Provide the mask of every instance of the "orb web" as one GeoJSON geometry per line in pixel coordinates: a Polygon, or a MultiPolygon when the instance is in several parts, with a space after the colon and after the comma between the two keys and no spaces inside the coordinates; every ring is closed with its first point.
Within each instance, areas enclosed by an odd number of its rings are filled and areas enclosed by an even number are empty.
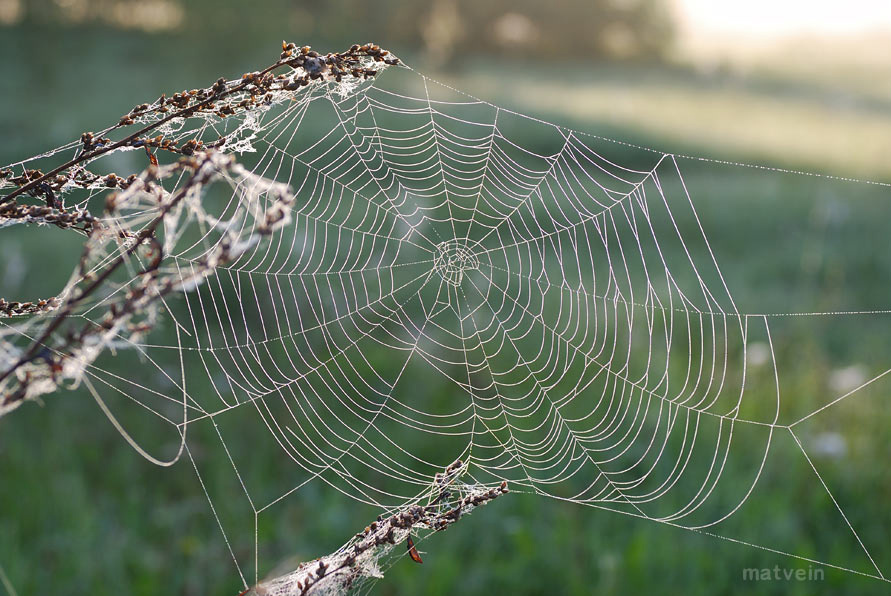
{"type": "MultiPolygon", "coordinates": [[[[382,509],[395,509],[427,490],[432,476],[459,457],[467,464],[468,479],[483,484],[505,480],[524,491],[721,536],[719,529],[757,492],[774,443],[794,440],[868,562],[862,568],[735,537],[730,539],[884,580],[881,565],[817,470],[796,435],[796,426],[832,405],[822,402],[798,418],[784,413],[771,335],[771,315],[739,312],[685,181],[679,157],[600,139],[500,108],[454,91],[404,66],[361,84],[326,83],[272,98],[266,108],[234,118],[190,118],[169,123],[162,132],[171,138],[225,138],[219,154],[235,156],[163,218],[164,273],[179,289],[157,307],[163,327],[143,335],[105,336],[77,375],[97,397],[144,409],[145,425],[123,429],[134,444],[161,461],[170,455],[160,448],[171,440],[192,458],[191,428],[209,429],[230,466],[247,515],[259,519],[313,484],[382,509]],[[278,484],[255,481],[251,444],[261,440],[277,445],[278,484]],[[271,209],[283,216],[260,235],[258,231],[271,209]],[[223,247],[232,253],[206,271],[208,259],[223,247]],[[750,353],[758,346],[757,375],[750,353]],[[758,449],[733,449],[741,441],[758,449]]],[[[158,205],[135,188],[126,194],[118,225],[138,231],[157,213],[158,205]]],[[[77,311],[77,320],[99,326],[103,305],[135,286],[136,265],[109,291],[77,311]]],[[[46,320],[6,323],[1,337],[12,355],[46,320]]],[[[234,563],[249,582],[265,569],[258,532],[253,561],[233,552],[234,563]]],[[[85,207],[104,191],[96,185],[66,199],[85,207]]],[[[183,173],[166,169],[161,177],[171,194],[184,183],[183,173]]],[[[121,252],[111,244],[92,265],[95,269],[121,252]]],[[[201,482],[211,506],[221,497],[201,482]]],[[[37,160],[76,150],[73,143],[37,160]]]]}

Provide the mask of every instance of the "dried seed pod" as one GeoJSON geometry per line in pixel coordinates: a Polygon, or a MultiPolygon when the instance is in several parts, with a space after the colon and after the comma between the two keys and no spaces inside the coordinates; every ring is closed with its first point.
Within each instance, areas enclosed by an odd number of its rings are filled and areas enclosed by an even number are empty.
{"type": "Polygon", "coordinates": [[[410,534],[406,542],[407,550],[410,557],[413,561],[419,564],[424,563],[418,552],[416,548],[413,540],[410,534]]]}

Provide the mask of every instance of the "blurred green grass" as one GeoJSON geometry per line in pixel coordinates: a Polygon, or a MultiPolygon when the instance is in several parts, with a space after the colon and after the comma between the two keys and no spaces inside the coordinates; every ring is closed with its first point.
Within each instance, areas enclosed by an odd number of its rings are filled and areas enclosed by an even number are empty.
{"type": "MultiPolygon", "coordinates": [[[[49,397],[43,407],[31,404],[0,420],[0,563],[21,594],[236,594],[241,584],[188,460],[164,470],[145,462],[127,447],[85,392],[49,397]]],[[[886,584],[827,567],[825,582],[743,583],[741,569],[780,566],[808,568],[808,563],[707,536],[602,511],[519,494],[500,500],[425,544],[425,566],[399,562],[374,589],[380,594],[630,594],[666,592],[744,594],[887,593],[886,584]]],[[[836,114],[819,87],[788,93],[776,86],[734,91],[719,72],[712,80],[687,71],[665,72],[646,67],[577,66],[565,80],[555,76],[545,81],[522,64],[500,63],[442,75],[457,87],[509,107],[583,130],[680,153],[747,160],[845,175],[886,176],[887,113],[864,103],[826,128],[817,126],[836,114]],[[757,120],[717,134],[714,127],[751,107],[755,95],[757,120]],[[837,151],[817,141],[834,133],[864,151],[837,151]]],[[[887,189],[682,160],[681,169],[741,310],[751,312],[863,310],[889,305],[889,206],[887,189]]],[[[23,54],[15,48],[34,39],[34,30],[4,30],[0,43],[2,54],[21,56],[0,79],[1,163],[8,163],[100,127],[148,97],[213,81],[222,72],[235,76],[269,59],[270,47],[216,49],[189,48],[196,56],[182,61],[182,40],[104,30],[52,29],[37,36],[47,51],[23,54]]],[[[785,399],[807,411],[811,397],[824,391],[834,371],[846,364],[887,362],[888,339],[875,319],[785,320],[777,324],[775,341],[785,399]]],[[[268,566],[289,557],[305,560],[334,549],[377,513],[315,483],[261,517],[262,559],[268,566]]],[[[844,480],[844,502],[855,503],[858,520],[886,520],[888,495],[889,413],[875,398],[862,408],[846,409],[840,429],[852,446],[843,460],[820,462],[844,480]]],[[[0,252],[8,256],[0,265],[3,297],[43,297],[68,276],[77,237],[13,228],[0,232],[0,252]]],[[[835,510],[817,508],[817,519],[789,519],[768,533],[792,552],[820,558],[814,538],[837,522],[835,510]]],[[[275,466],[262,466],[281,452],[237,433],[228,435],[233,450],[252,451],[255,482],[273,481],[275,466]]],[[[253,518],[232,513],[227,531],[240,561],[251,556],[254,532],[253,518]]],[[[789,473],[765,478],[805,505],[821,496],[809,493],[813,478],[789,473]]],[[[756,527],[788,504],[770,492],[745,512],[744,523],[756,527]]],[[[223,495],[231,480],[231,468],[219,466],[201,470],[205,481],[223,495]]],[[[843,562],[860,557],[841,536],[834,557],[843,562]]],[[[212,426],[197,424],[192,432],[198,443],[215,441],[212,426]]],[[[231,503],[223,498],[214,505],[227,510],[231,503]]]]}

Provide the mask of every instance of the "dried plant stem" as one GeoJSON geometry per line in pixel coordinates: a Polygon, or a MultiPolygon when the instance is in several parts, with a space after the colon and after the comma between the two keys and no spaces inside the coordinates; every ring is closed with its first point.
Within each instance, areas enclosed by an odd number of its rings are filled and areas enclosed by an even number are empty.
{"type": "MultiPolygon", "coordinates": [[[[57,373],[62,372],[62,360],[86,349],[83,341],[104,333],[108,342],[111,332],[124,326],[129,318],[146,314],[139,309],[151,307],[160,297],[211,275],[217,266],[233,256],[226,245],[196,265],[197,275],[176,282],[171,279],[158,280],[156,273],[165,256],[155,234],[169,212],[184,198],[222,173],[246,173],[224,150],[226,135],[205,145],[198,135],[186,137],[179,146],[160,135],[149,139],[146,135],[173,120],[199,116],[224,118],[249,112],[284,92],[288,96],[314,83],[329,81],[341,82],[342,78],[367,79],[377,73],[375,63],[398,64],[398,60],[374,44],[354,45],[344,52],[321,55],[305,47],[283,42],[280,58],[263,69],[243,75],[240,80],[228,81],[220,77],[211,87],[161,97],[152,103],[141,104],[99,135],[84,133],[81,137],[82,149],[77,156],[43,174],[39,169],[25,169],[16,177],[11,169],[0,170],[0,183],[17,185],[16,189],[0,199],[0,223],[37,223],[80,231],[89,237],[81,262],[78,284],[60,296],[34,302],[0,300],[0,316],[53,314],[52,318],[15,360],[9,359],[0,374],[0,416],[28,397],[35,371],[21,369],[42,362],[40,394],[57,386],[57,373]],[[55,192],[71,187],[118,189],[125,193],[136,183],[145,194],[156,195],[153,220],[137,231],[116,225],[116,191],[107,197],[105,216],[96,217],[83,210],[68,212],[55,192]],[[151,264],[136,278],[136,288],[121,302],[113,302],[98,328],[86,326],[79,331],[69,331],[61,342],[51,345],[49,341],[84,302],[106,284],[115,272],[138,256],[137,252],[148,243],[155,254],[151,264]],[[95,175],[82,166],[118,149],[144,147],[152,164],[139,176],[95,175]],[[96,234],[108,241],[110,231],[126,246],[97,272],[86,272],[85,265],[91,258],[90,247],[96,234]],[[162,169],[169,174],[175,170],[192,172],[173,194],[167,196],[162,187],[151,188],[162,169]],[[115,143],[101,135],[136,123],[138,119],[156,118],[115,143]],[[161,166],[149,147],[186,157],[171,166],[161,166]],[[24,195],[45,199],[46,205],[20,205],[16,200],[24,195]],[[291,67],[291,76],[271,74],[280,67],[291,67]],[[9,378],[16,373],[19,380],[9,378]]],[[[251,233],[263,237],[288,220],[294,197],[287,192],[273,191],[276,199],[251,233]]],[[[261,182],[271,189],[269,181],[261,182]]]]}
{"type": "MultiPolygon", "coordinates": [[[[143,135],[176,118],[186,118],[205,108],[213,106],[214,102],[240,91],[263,80],[266,75],[283,66],[292,66],[298,61],[302,59],[299,55],[295,56],[296,45],[283,43],[283,51],[280,59],[257,72],[244,75],[241,81],[230,87],[223,78],[217,81],[205,99],[186,107],[174,111],[157,121],[149,124],[118,141],[90,150],[84,150],[76,157],[29,181],[7,195],[0,198],[0,205],[9,202],[25,193],[37,190],[39,186],[58,174],[87,161],[91,161],[102,155],[131,144],[143,135]]],[[[335,66],[339,63],[349,65],[349,60],[359,56],[370,56],[380,57],[389,64],[399,63],[395,58],[383,59],[388,53],[379,49],[370,53],[366,46],[353,45],[347,52],[330,55],[335,57],[335,66]]],[[[125,115],[118,124],[107,129],[106,133],[118,128],[132,124],[132,115],[145,113],[150,110],[148,104],[143,104],[129,114],[125,115]]],[[[362,69],[361,75],[373,74],[374,70],[362,69]]],[[[165,102],[163,96],[158,106],[152,109],[164,108],[165,102]]],[[[307,46],[303,55],[309,50],[307,46]]]]}
{"type": "Polygon", "coordinates": [[[383,575],[377,562],[392,551],[394,547],[404,541],[413,561],[421,562],[411,540],[412,534],[444,531],[476,507],[484,505],[509,491],[505,480],[495,487],[461,485],[458,480],[466,467],[460,459],[434,477],[433,490],[426,505],[415,503],[406,505],[391,515],[379,516],[347,543],[332,554],[301,564],[293,572],[261,582],[239,596],[317,596],[323,594],[340,594],[349,592],[365,580],[376,579],[383,575]]]}
{"type": "MultiPolygon", "coordinates": [[[[64,305],[40,336],[32,342],[30,347],[23,355],[16,364],[0,374],[0,383],[21,365],[34,359],[43,347],[47,339],[64,323],[66,319],[84,299],[91,295],[150,238],[154,236],[155,231],[167,213],[194,187],[205,182],[211,174],[205,166],[209,161],[211,154],[204,154],[201,159],[193,159],[183,163],[182,167],[191,169],[192,173],[183,186],[161,205],[158,215],[136,235],[135,239],[125,251],[119,255],[98,275],[93,278],[88,285],[66,301],[64,305]]],[[[0,397],[0,410],[25,397],[27,387],[23,385],[19,391],[0,397]]],[[[151,270],[145,271],[142,275],[151,275],[160,260],[159,259],[151,270]]],[[[69,346],[63,345],[58,349],[64,353],[69,346]]],[[[72,342],[76,336],[70,336],[67,341],[72,342]]]]}

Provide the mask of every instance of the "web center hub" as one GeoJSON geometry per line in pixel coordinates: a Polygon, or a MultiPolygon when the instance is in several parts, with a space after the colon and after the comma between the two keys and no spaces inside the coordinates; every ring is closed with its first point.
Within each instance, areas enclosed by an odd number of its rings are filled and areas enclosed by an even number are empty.
{"type": "Polygon", "coordinates": [[[462,283],[465,271],[479,269],[480,265],[479,259],[474,253],[463,241],[452,240],[437,244],[434,260],[434,268],[446,282],[454,286],[458,286],[462,283]]]}

